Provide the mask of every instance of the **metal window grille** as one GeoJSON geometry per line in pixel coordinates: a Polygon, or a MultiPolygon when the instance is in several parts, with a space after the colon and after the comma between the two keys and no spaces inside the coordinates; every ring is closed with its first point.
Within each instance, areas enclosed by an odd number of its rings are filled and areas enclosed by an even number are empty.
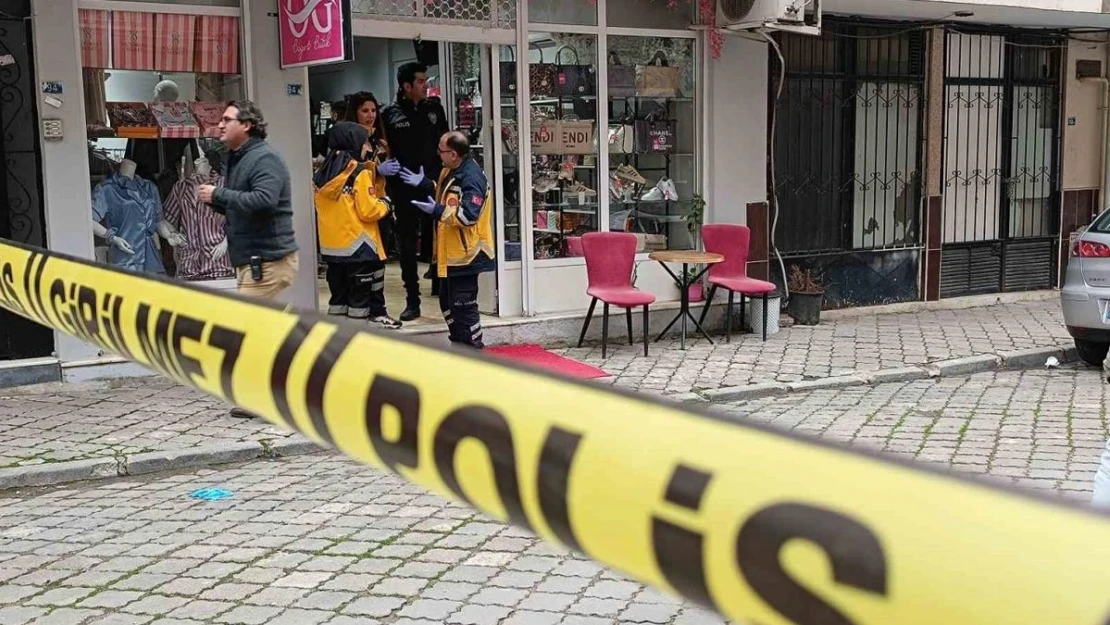
{"type": "Polygon", "coordinates": [[[943,242],[941,290],[942,297],[1050,287],[1056,280],[1059,193],[1059,129],[1062,52],[1066,41],[1061,34],[995,30],[971,32],[952,28],[946,33],[945,112],[943,154],[943,242]]]}
{"type": "MultiPolygon", "coordinates": [[[[906,30],[905,26],[830,22],[820,38],[788,34],[778,36],[786,63],[785,85],[776,109],[775,188],[780,221],[775,244],[781,253],[794,256],[839,252],[917,248],[920,244],[920,210],[922,187],[923,99],[925,75],[925,32],[906,30]]],[[[777,59],[772,58],[772,75],[776,81],[779,75],[777,59]]]]}
{"type": "Polygon", "coordinates": [[[381,19],[399,21],[417,21],[430,23],[478,26],[489,28],[508,29],[515,28],[517,13],[516,0],[353,0],[352,11],[356,16],[361,15],[381,19]]]}

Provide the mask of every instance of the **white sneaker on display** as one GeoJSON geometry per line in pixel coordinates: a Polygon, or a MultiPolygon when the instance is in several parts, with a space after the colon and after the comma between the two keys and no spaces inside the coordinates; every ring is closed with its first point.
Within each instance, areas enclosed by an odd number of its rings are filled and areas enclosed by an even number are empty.
{"type": "Polygon", "coordinates": [[[669,201],[678,201],[679,199],[674,182],[668,178],[663,178],[657,183],[656,187],[661,191],[664,198],[669,201]]]}
{"type": "Polygon", "coordinates": [[[659,184],[652,187],[642,195],[640,199],[644,201],[650,201],[652,202],[664,200],[664,193],[661,189],[659,184]]]}

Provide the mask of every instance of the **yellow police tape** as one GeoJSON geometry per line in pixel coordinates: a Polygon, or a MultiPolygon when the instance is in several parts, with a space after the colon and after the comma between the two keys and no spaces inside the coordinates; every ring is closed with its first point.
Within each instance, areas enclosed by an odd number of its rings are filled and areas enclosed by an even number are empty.
{"type": "Polygon", "coordinates": [[[298,314],[184,285],[123,272],[55,254],[0,242],[0,306],[157,370],[168,377],[244,407],[364,462],[528,529],[659,588],[674,591],[738,621],[808,625],[970,624],[1110,625],[1110,522],[1089,512],[777,432],[734,423],[655,400],[508,367],[477,356],[434,348],[398,336],[368,332],[312,314],[298,314]]]}

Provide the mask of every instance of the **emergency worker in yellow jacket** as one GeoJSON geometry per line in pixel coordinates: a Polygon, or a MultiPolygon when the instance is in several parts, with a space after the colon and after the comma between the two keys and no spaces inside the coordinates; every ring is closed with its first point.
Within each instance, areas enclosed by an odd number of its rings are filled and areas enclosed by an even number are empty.
{"type": "Polygon", "coordinates": [[[433,194],[424,202],[413,202],[415,207],[431,215],[435,224],[435,263],[440,281],[439,296],[441,309],[449,328],[449,337],[452,343],[483,349],[484,345],[477,300],[479,274],[495,270],[495,243],[492,226],[492,208],[487,179],[480,166],[471,158],[469,141],[461,132],[449,132],[442,137],[439,144],[439,154],[444,166],[435,186],[419,173],[404,171],[406,181],[433,194]]]}
{"type": "Polygon", "coordinates": [[[380,224],[392,215],[392,206],[388,199],[379,193],[375,180],[377,173],[372,157],[368,131],[357,123],[341,122],[331,128],[328,155],[314,176],[315,200],[321,253],[327,265],[327,280],[330,292],[329,314],[369,320],[382,328],[398,329],[403,325],[388,315],[384,292],[386,251],[381,238],[380,224]]]}

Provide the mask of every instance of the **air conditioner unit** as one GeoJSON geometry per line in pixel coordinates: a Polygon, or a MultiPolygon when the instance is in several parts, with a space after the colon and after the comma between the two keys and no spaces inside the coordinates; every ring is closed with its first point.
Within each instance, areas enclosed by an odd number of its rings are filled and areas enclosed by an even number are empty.
{"type": "Polygon", "coordinates": [[[773,30],[797,32],[802,34],[819,35],[821,31],[821,0],[718,0],[717,9],[717,26],[730,30],[773,30]]]}

